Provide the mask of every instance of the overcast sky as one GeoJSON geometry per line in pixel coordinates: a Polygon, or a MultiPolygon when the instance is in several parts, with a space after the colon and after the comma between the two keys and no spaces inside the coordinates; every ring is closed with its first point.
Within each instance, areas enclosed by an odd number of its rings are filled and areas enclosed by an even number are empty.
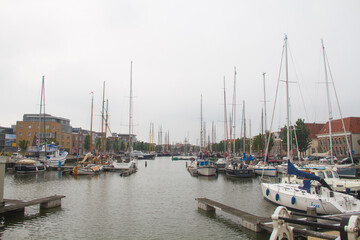
{"type": "MultiPolygon", "coordinates": [[[[281,1],[259,0],[131,0],[50,0],[0,0],[0,113],[0,126],[9,127],[22,119],[24,113],[39,113],[42,75],[45,76],[46,113],[70,119],[72,127],[90,128],[90,115],[91,97],[90,92],[94,92],[94,131],[101,131],[101,113],[103,81],[106,85],[106,97],[109,101],[109,124],[112,132],[128,133],[130,62],[133,60],[134,132],[140,140],[149,141],[149,123],[154,122],[156,137],[160,124],[164,132],[170,132],[170,142],[183,142],[186,136],[193,143],[197,143],[200,133],[200,95],[203,95],[203,118],[206,123],[207,135],[211,134],[212,121],[216,126],[216,137],[218,141],[224,138],[224,77],[226,81],[227,107],[229,117],[233,96],[234,66],[237,70],[237,81],[236,136],[240,135],[241,114],[244,100],[248,130],[251,119],[251,134],[256,135],[260,131],[261,113],[263,106],[263,72],[266,72],[267,120],[270,125],[284,39],[287,33],[289,48],[289,69],[291,116],[293,122],[300,117],[307,122],[327,122],[328,116],[325,83],[321,44],[323,38],[341,108],[344,117],[353,116],[360,117],[359,71],[360,57],[360,0],[281,1]]],[[[275,113],[273,131],[285,124],[285,85],[281,82],[275,113]]],[[[339,118],[335,95],[331,90],[331,102],[334,118],[339,118]]]]}

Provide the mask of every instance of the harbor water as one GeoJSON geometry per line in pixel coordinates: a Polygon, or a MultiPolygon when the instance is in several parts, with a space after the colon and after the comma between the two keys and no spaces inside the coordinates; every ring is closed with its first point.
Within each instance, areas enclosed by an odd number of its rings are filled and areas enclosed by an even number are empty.
{"type": "Polygon", "coordinates": [[[248,179],[231,179],[220,173],[217,177],[192,177],[186,169],[186,161],[173,161],[168,156],[147,161],[147,168],[144,160],[138,161],[139,171],[127,177],[121,177],[119,173],[111,172],[104,172],[96,176],[80,176],[76,177],[56,171],[47,171],[42,173],[21,175],[7,172],[5,177],[4,198],[9,199],[29,200],[54,195],[64,195],[61,208],[49,210],[39,210],[39,206],[25,207],[25,216],[21,213],[1,217],[0,239],[268,239],[269,233],[255,233],[241,227],[240,220],[235,217],[217,210],[216,213],[207,213],[198,209],[196,198],[205,197],[259,216],[270,217],[276,206],[264,200],[261,191],[259,177],[248,179]]]}

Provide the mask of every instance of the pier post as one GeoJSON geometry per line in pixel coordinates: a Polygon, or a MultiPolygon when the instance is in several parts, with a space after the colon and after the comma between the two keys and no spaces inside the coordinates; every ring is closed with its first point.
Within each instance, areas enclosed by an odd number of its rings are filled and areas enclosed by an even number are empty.
{"type": "Polygon", "coordinates": [[[5,204],[3,197],[4,193],[4,186],[5,170],[5,166],[7,158],[8,157],[1,156],[0,159],[0,207],[3,207],[5,204]]]}
{"type": "MultiPolygon", "coordinates": [[[[311,217],[307,217],[307,221],[316,222],[317,222],[316,215],[317,217],[317,210],[315,206],[308,206],[307,209],[307,215],[315,216],[315,218],[311,217]]],[[[318,228],[313,226],[309,226],[308,225],[307,230],[311,230],[316,231],[317,229],[318,228]]]]}
{"type": "Polygon", "coordinates": [[[56,207],[60,207],[61,205],[61,198],[57,198],[59,199],[54,199],[50,201],[44,202],[40,204],[40,208],[43,209],[48,209],[56,207]]]}
{"type": "Polygon", "coordinates": [[[198,208],[208,212],[215,212],[215,208],[203,202],[199,201],[198,202],[198,208]]]}

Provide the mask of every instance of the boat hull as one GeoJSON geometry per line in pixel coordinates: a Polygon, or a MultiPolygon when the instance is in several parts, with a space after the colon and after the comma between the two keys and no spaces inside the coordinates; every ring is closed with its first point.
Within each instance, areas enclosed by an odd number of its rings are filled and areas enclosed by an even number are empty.
{"type": "Polygon", "coordinates": [[[265,199],[273,203],[287,207],[293,209],[306,212],[309,206],[313,206],[317,208],[317,213],[322,214],[335,214],[342,213],[360,211],[360,204],[359,200],[355,199],[351,196],[343,194],[330,191],[324,194],[310,193],[297,187],[292,187],[295,185],[287,184],[279,184],[261,183],[262,192],[265,199]],[[350,206],[350,210],[346,208],[350,206]]]}
{"type": "Polygon", "coordinates": [[[15,165],[14,167],[14,171],[17,173],[23,173],[21,174],[28,173],[35,173],[42,172],[46,170],[46,167],[43,165],[15,165]]]}
{"type": "Polygon", "coordinates": [[[255,167],[254,170],[255,174],[260,175],[275,177],[277,174],[277,169],[275,168],[269,167],[261,168],[255,167]]]}
{"type": "Polygon", "coordinates": [[[216,168],[212,166],[207,166],[209,167],[198,167],[197,170],[198,175],[203,176],[215,176],[216,174],[216,168]]]}
{"type": "Polygon", "coordinates": [[[229,169],[225,169],[227,177],[228,176],[239,178],[249,178],[254,176],[254,173],[252,169],[241,169],[237,170],[229,169]]]}

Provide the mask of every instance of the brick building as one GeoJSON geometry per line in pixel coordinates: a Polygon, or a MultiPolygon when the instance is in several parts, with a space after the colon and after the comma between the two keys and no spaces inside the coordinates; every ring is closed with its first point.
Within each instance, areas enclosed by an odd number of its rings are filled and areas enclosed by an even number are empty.
{"type": "MultiPolygon", "coordinates": [[[[331,121],[332,139],[333,154],[338,157],[343,157],[348,156],[348,151],[347,146],[346,139],[347,137],[349,143],[350,149],[354,154],[354,156],[359,156],[360,152],[360,145],[357,143],[360,138],[360,117],[349,117],[343,119],[345,128],[345,131],[344,131],[341,119],[331,121]]],[[[330,149],[330,141],[329,126],[328,121],[322,128],[317,135],[318,140],[319,144],[319,152],[328,152],[330,149]]]]}
{"type": "Polygon", "coordinates": [[[17,121],[16,126],[16,142],[18,146],[20,140],[25,140],[29,141],[29,145],[35,145],[38,138],[41,144],[45,139],[53,139],[61,145],[62,149],[68,151],[70,154],[72,151],[72,128],[70,124],[70,120],[64,118],[52,116],[48,114],[43,115],[37,114],[23,114],[23,121],[17,121]]]}

